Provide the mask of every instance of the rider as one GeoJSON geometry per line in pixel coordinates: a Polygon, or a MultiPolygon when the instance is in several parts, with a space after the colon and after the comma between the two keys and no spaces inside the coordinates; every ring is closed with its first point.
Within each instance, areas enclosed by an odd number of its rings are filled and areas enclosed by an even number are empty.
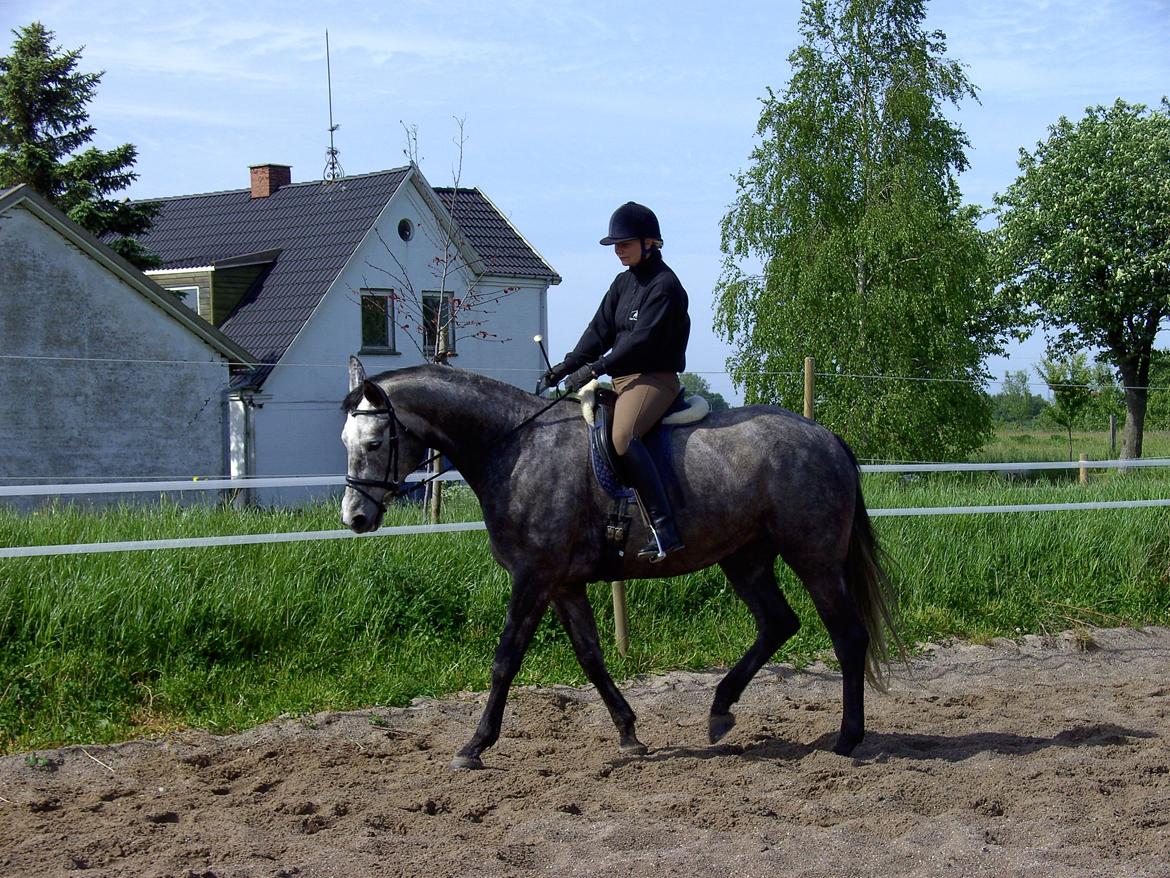
{"type": "Polygon", "coordinates": [[[564,378],[567,391],[574,392],[594,378],[608,373],[618,394],[613,421],[613,443],[618,454],[624,481],[635,489],[651,523],[652,539],[637,555],[655,562],[684,547],[676,530],[672,508],[655,463],[640,438],[661,419],[682,390],[677,373],[685,369],[685,352],[690,330],[687,294],[674,272],[663,261],[660,248],[663,244],[658,218],[649,207],[630,201],[617,208],[610,218],[608,235],[599,242],[604,246],[613,245],[620,262],[629,269],[616,276],[598,310],[573,351],[544,375],[543,386],[552,387],[564,378]]]}

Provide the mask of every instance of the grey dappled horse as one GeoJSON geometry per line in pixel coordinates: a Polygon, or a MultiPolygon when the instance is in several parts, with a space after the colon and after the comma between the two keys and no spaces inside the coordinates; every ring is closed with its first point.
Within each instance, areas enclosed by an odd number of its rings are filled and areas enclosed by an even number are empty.
{"type": "MultiPolygon", "coordinates": [[[[569,635],[578,660],[612,715],[623,752],[646,753],[635,733],[635,715],[606,670],[585,584],[605,578],[654,578],[680,575],[718,563],[758,624],[757,639],[717,686],[709,718],[709,738],[716,743],[735,725],[731,709],[757,671],[799,627],[799,621],[777,585],[773,566],[780,556],[804,583],[830,635],[843,677],[843,718],[834,751],[848,755],[864,736],[863,678],[881,686],[892,600],[862,498],[856,461],[844,442],[822,426],[774,406],[750,406],[717,413],[692,426],[674,428],[672,449],[679,484],[686,500],[678,525],[686,548],[655,565],[626,554],[618,577],[605,564],[605,519],[611,503],[592,474],[586,427],[578,404],[568,400],[543,411],[549,401],[488,378],[447,366],[419,366],[367,377],[359,360],[350,358],[350,392],[343,404],[347,417],[342,436],[348,455],[348,486],[342,501],[342,521],[359,534],[379,528],[388,501],[431,448],[447,454],[479,499],[493,556],[512,576],[509,609],[494,660],[490,695],[475,733],[454,759],[455,768],[482,768],[481,753],[498,739],[507,693],[533,635],[550,602],[569,635]]],[[[629,538],[634,546],[650,537],[637,515],[629,538]]]]}

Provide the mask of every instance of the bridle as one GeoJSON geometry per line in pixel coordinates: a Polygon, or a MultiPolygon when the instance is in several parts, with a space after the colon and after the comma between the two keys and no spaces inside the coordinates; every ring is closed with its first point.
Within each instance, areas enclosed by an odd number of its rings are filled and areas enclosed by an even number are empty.
{"type": "Polygon", "coordinates": [[[375,382],[368,382],[368,386],[375,387],[380,398],[380,407],[368,409],[353,409],[348,413],[352,416],[387,417],[388,434],[385,440],[389,447],[385,474],[382,479],[359,478],[346,474],[345,484],[380,508],[384,514],[387,505],[386,501],[402,494],[406,489],[405,482],[394,481],[392,477],[397,473],[399,453],[399,431],[405,433],[410,432],[396,415],[394,408],[383,388],[375,382]],[[365,488],[377,488],[383,491],[381,499],[376,498],[365,488]]]}

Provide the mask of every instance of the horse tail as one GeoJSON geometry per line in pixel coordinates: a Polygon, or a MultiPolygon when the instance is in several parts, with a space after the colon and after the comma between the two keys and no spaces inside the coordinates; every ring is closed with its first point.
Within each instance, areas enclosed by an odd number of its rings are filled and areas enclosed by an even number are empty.
{"type": "MultiPolygon", "coordinates": [[[[885,555],[872,528],[861,490],[860,473],[858,468],[854,517],[845,563],[845,580],[869,636],[869,644],[866,655],[865,677],[878,691],[887,692],[886,670],[889,664],[890,639],[904,658],[905,651],[898,634],[895,623],[896,595],[889,577],[884,568],[885,555]]],[[[854,465],[858,466],[855,456],[845,441],[837,437],[854,465]]]]}

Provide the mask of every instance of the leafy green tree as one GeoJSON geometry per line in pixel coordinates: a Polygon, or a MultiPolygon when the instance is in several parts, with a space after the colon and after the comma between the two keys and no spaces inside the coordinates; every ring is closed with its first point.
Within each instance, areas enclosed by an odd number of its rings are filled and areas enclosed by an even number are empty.
{"type": "Polygon", "coordinates": [[[1052,404],[1045,409],[1044,416],[1048,421],[1067,430],[1069,445],[1069,460],[1073,460],[1073,445],[1072,430],[1083,425],[1083,417],[1090,408],[1093,400],[1091,384],[1093,375],[1082,352],[1058,359],[1046,358],[1036,369],[1037,373],[1046,383],[1053,396],[1052,404]]]}
{"type": "Polygon", "coordinates": [[[1151,360],[1146,427],[1153,430],[1170,431],[1170,350],[1154,350],[1151,360]]]}
{"type": "Polygon", "coordinates": [[[817,360],[817,418],[847,438],[863,457],[960,458],[981,445],[991,430],[991,399],[982,389],[984,356],[998,350],[1006,317],[995,311],[986,236],[977,226],[979,209],[962,205],[956,177],[966,166],[967,136],[944,116],[943,107],[976,95],[958,62],[945,58],[945,35],[922,31],[926,0],[804,0],[800,22],[802,44],[788,57],[794,71],[783,96],[767,90],[749,167],[737,176],[737,195],[722,223],[723,270],[717,287],[716,327],[735,349],[728,366],[748,402],[775,402],[800,411],[803,389],[800,371],[806,355],[817,360]]]}
{"type": "Polygon", "coordinates": [[[1107,362],[1097,359],[1089,369],[1089,384],[1091,399],[1084,416],[1084,426],[1088,429],[1106,429],[1109,423],[1110,416],[1117,417],[1119,424],[1125,415],[1124,391],[1118,380],[1115,369],[1107,362]]]}
{"type": "Polygon", "coordinates": [[[114,200],[108,196],[129,186],[138,176],[132,169],[138,152],[128,143],[106,151],[84,146],[96,135],[85,108],[93,99],[103,74],[77,72],[81,50],[64,51],[53,43],[54,34],[37,21],[13,32],[16,38],[9,56],[0,58],[0,189],[25,183],[55,205],[85,229],[102,238],[121,255],[140,268],[157,266],[160,262],[132,237],[146,232],[158,210],[154,205],[114,200]]]}
{"type": "Polygon", "coordinates": [[[1005,292],[1018,306],[1030,309],[1030,321],[1058,331],[1054,351],[1061,353],[1097,347],[1117,370],[1125,387],[1126,418],[1121,457],[1141,457],[1151,360],[1156,335],[1170,315],[1170,104],[1164,99],[1159,112],[1118,100],[1110,107],[1092,107],[1076,125],[1063,117],[1049,129],[1049,136],[1031,153],[1021,149],[1019,178],[996,201],[1000,221],[997,247],[1005,292]]]}
{"type": "Polygon", "coordinates": [[[727,410],[730,406],[724,397],[717,392],[713,391],[707,379],[695,373],[684,372],[679,375],[680,381],[689,394],[695,394],[703,396],[708,402],[712,412],[727,410]]]}
{"type": "Polygon", "coordinates": [[[1006,424],[1021,425],[1032,424],[1045,408],[1046,402],[1042,396],[1031,392],[1028,373],[1024,370],[1005,373],[1000,392],[992,396],[995,421],[1006,424]]]}

